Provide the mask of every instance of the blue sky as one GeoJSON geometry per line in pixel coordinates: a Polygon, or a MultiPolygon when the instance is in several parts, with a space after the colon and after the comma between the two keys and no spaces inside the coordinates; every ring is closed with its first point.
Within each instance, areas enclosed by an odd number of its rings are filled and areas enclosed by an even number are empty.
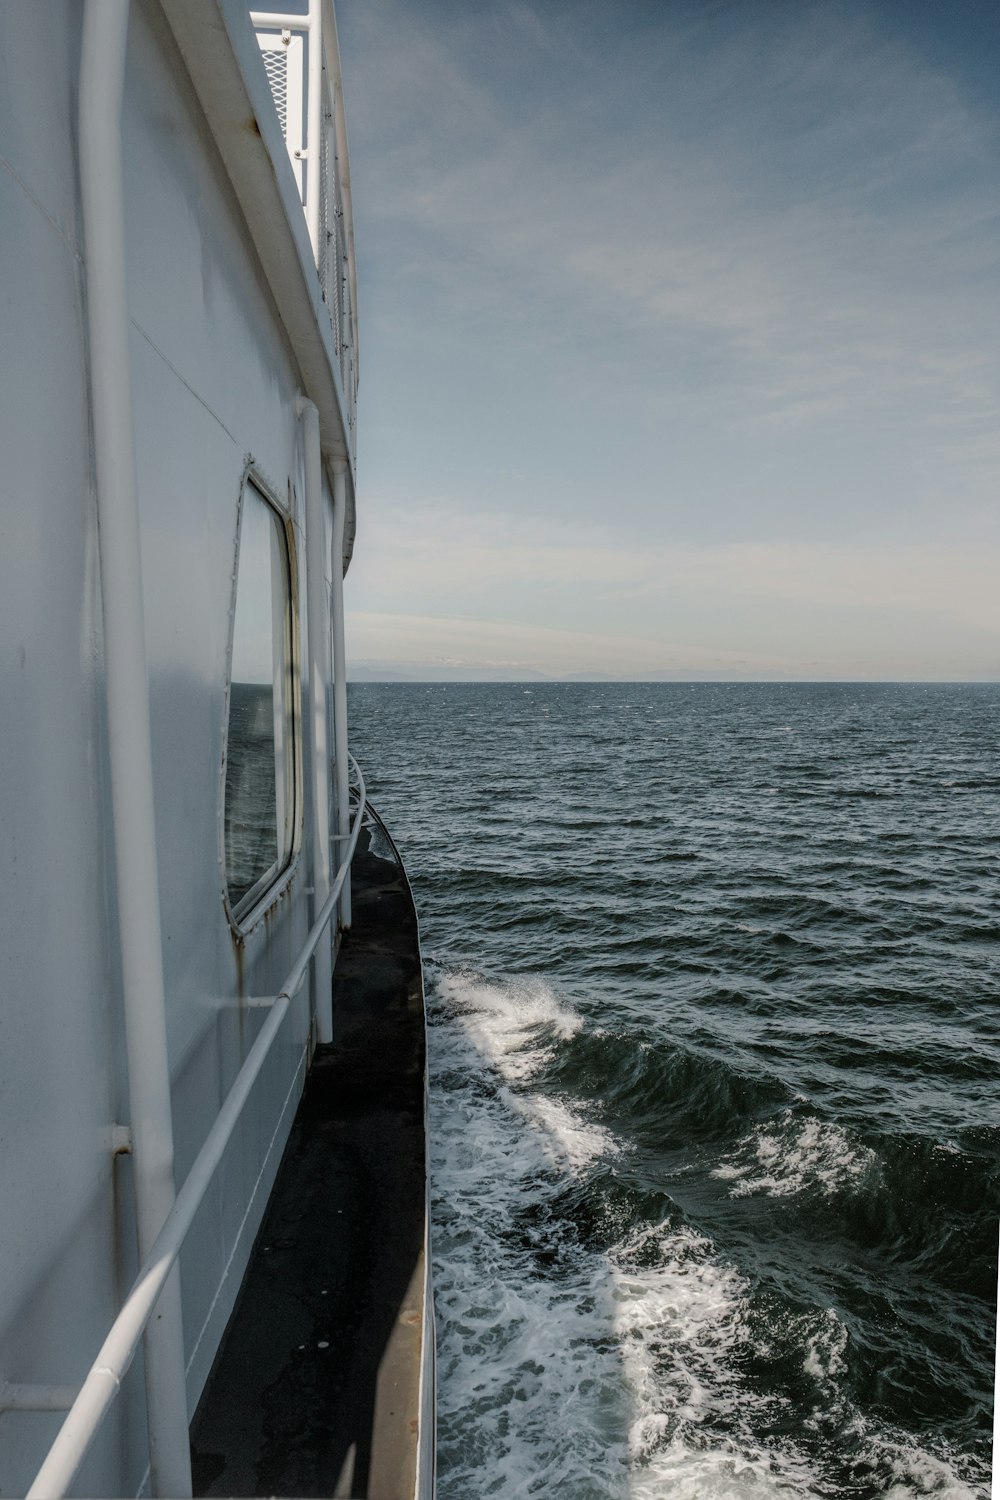
{"type": "Polygon", "coordinates": [[[645,3],[340,0],[338,11],[350,134],[361,295],[358,548],[346,585],[350,658],[374,671],[478,677],[576,674],[791,678],[997,678],[1000,666],[1000,7],[962,0],[943,6],[921,0],[645,3]]]}

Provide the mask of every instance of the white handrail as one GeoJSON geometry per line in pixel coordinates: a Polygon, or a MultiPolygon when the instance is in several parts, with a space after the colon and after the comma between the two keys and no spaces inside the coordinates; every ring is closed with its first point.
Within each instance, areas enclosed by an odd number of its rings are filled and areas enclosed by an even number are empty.
{"type": "Polygon", "coordinates": [[[318,0],[308,0],[309,29],[306,102],[307,106],[306,209],[306,214],[314,255],[318,266],[321,258],[320,243],[320,205],[322,162],[323,104],[321,87],[322,73],[322,20],[318,0]]]}
{"type": "MultiPolygon", "coordinates": [[[[309,743],[311,756],[310,775],[312,784],[311,835],[313,910],[318,909],[328,894],[330,875],[330,799],[328,756],[328,686],[331,677],[329,617],[326,602],[325,526],[320,425],[317,407],[303,396],[299,400],[304,465],[306,529],[305,563],[307,594],[308,708],[310,723],[309,743]]],[[[331,957],[329,945],[318,950],[314,969],[315,989],[315,1016],[318,1042],[332,1042],[331,957]]]]}
{"type": "MultiPolygon", "coordinates": [[[[334,504],[331,549],[331,611],[333,646],[333,711],[336,833],[342,838],[350,831],[348,729],[347,706],[345,625],[343,575],[343,545],[346,510],[346,460],[334,458],[331,462],[334,504]]],[[[344,885],[340,909],[340,920],[343,928],[349,929],[352,919],[351,885],[349,876],[344,885]]]]}
{"type": "Polygon", "coordinates": [[[233,1084],[210,1131],[132,1287],[32,1485],[26,1500],[60,1500],[66,1493],[122,1383],[188,1231],[291,1002],[303,982],[312,954],[330,921],[349,870],[361,828],[366,796],[364,778],[353,756],[349,757],[360,782],[357,811],[348,847],[326,899],[233,1084]]]}
{"type": "Polygon", "coordinates": [[[338,33],[332,0],[322,0],[323,26],[323,44],[326,54],[328,75],[332,81],[334,100],[334,127],[336,146],[336,167],[343,209],[346,264],[351,320],[350,339],[354,361],[353,384],[350,400],[355,401],[360,362],[359,351],[358,308],[353,211],[350,168],[338,33]]]}
{"type": "Polygon", "coordinates": [[[280,11],[271,12],[259,11],[250,11],[251,24],[258,30],[284,30],[308,32],[313,24],[312,14],[302,14],[280,11]]]}

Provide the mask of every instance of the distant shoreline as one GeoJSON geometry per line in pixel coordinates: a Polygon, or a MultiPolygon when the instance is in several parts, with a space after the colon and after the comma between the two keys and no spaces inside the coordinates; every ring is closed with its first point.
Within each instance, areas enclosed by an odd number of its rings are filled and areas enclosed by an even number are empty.
{"type": "Polygon", "coordinates": [[[348,684],[417,685],[485,685],[563,686],[570,685],[742,686],[839,686],[977,687],[1000,686],[1000,678],[810,678],[703,676],[690,675],[656,676],[607,676],[584,674],[557,676],[530,675],[509,677],[500,675],[454,676],[443,673],[407,674],[395,672],[358,669],[347,666],[348,684]]]}

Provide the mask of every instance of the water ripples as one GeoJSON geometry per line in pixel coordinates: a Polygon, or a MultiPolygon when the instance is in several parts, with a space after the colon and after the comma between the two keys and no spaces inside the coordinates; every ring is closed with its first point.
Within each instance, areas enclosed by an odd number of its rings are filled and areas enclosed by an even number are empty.
{"type": "Polygon", "coordinates": [[[362,685],[351,687],[352,734],[373,796],[403,850],[419,906],[428,964],[443,1498],[543,1494],[565,1500],[674,1495],[983,1496],[988,1480],[1000,1156],[999,781],[995,750],[1000,691],[992,687],[715,685],[362,685]]]}

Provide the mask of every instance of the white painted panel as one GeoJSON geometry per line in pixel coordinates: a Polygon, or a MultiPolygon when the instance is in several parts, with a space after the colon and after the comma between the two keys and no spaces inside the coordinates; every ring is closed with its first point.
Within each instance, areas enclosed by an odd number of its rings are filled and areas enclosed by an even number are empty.
{"type": "MultiPolygon", "coordinates": [[[[170,44],[141,11],[131,33],[125,116],[130,305],[132,309],[135,405],[158,832],[178,1181],[189,1167],[264,1017],[240,998],[276,992],[308,928],[302,860],[271,916],[241,943],[235,942],[222,905],[221,828],[226,656],[235,558],[237,505],[246,462],[252,453],[278,499],[298,510],[299,432],[295,409],[296,373],[219,163],[190,99],[177,92],[170,74],[170,44]]],[[[239,1283],[234,1275],[219,1294],[238,1232],[244,1234],[233,1269],[244,1260],[267,1195],[259,1191],[248,1219],[246,1207],[280,1117],[283,1125],[268,1170],[273,1171],[292,1117],[281,1113],[300,1066],[307,1035],[308,998],[304,995],[287,1020],[181,1260],[189,1354],[211,1315],[218,1327],[201,1338],[189,1388],[195,1399],[239,1283]]]]}
{"type": "MultiPolygon", "coordinates": [[[[6,0],[2,7],[2,86],[0,90],[0,151],[8,171],[25,187],[66,244],[74,246],[78,231],[74,137],[76,126],[76,79],[83,8],[81,4],[67,4],[67,0],[6,0]]],[[[8,272],[8,245],[4,239],[5,276],[8,272]]]]}
{"type": "MultiPolygon", "coordinates": [[[[115,1216],[119,1168],[112,1168],[109,1132],[117,1113],[116,1049],[111,1001],[115,985],[102,807],[106,794],[95,513],[89,482],[79,263],[69,234],[75,221],[70,141],[37,121],[26,102],[44,100],[43,117],[65,124],[70,106],[67,70],[76,28],[62,11],[45,6],[30,18],[24,6],[12,18],[16,43],[30,43],[0,93],[5,162],[0,162],[0,223],[5,267],[17,269],[0,302],[0,344],[5,360],[0,422],[0,678],[0,941],[4,970],[0,1039],[0,1380],[59,1384],[79,1378],[113,1314],[119,1289],[115,1216]],[[44,46],[34,30],[49,22],[44,46]]],[[[58,1417],[16,1412],[0,1423],[0,1493],[23,1494],[58,1417]]],[[[81,1478],[81,1493],[96,1492],[120,1444],[124,1411],[117,1412],[81,1478]]]]}
{"type": "MultiPolygon", "coordinates": [[[[4,777],[0,779],[0,925],[6,977],[0,1029],[0,1379],[66,1384],[83,1376],[135,1268],[128,1159],[112,1164],[108,1132],[125,1107],[104,720],[100,604],[82,327],[82,266],[72,142],[79,40],[78,0],[0,7],[0,43],[18,59],[0,96],[1,149],[15,170],[0,165],[0,208],[5,264],[18,266],[17,294],[0,299],[5,398],[0,407],[0,633],[8,649],[0,660],[4,777]]],[[[275,992],[308,928],[302,865],[271,914],[239,944],[223,910],[220,829],[225,671],[239,487],[251,453],[292,512],[301,546],[296,368],[213,146],[156,5],[133,1],[125,111],[128,277],[156,800],[178,1179],[187,1171],[262,1021],[245,996],[275,992]]],[[[228,1314],[297,1098],[308,1031],[308,997],[304,991],[290,1014],[182,1257],[190,1397],[196,1399],[228,1314]],[[273,1147],[248,1217],[248,1198],[273,1147]]],[[[132,1494],[142,1478],[145,1444],[140,1360],[76,1487],[77,1494],[132,1494]]],[[[0,1493],[23,1494],[59,1419],[23,1413],[0,1419],[0,1493]]]]}

